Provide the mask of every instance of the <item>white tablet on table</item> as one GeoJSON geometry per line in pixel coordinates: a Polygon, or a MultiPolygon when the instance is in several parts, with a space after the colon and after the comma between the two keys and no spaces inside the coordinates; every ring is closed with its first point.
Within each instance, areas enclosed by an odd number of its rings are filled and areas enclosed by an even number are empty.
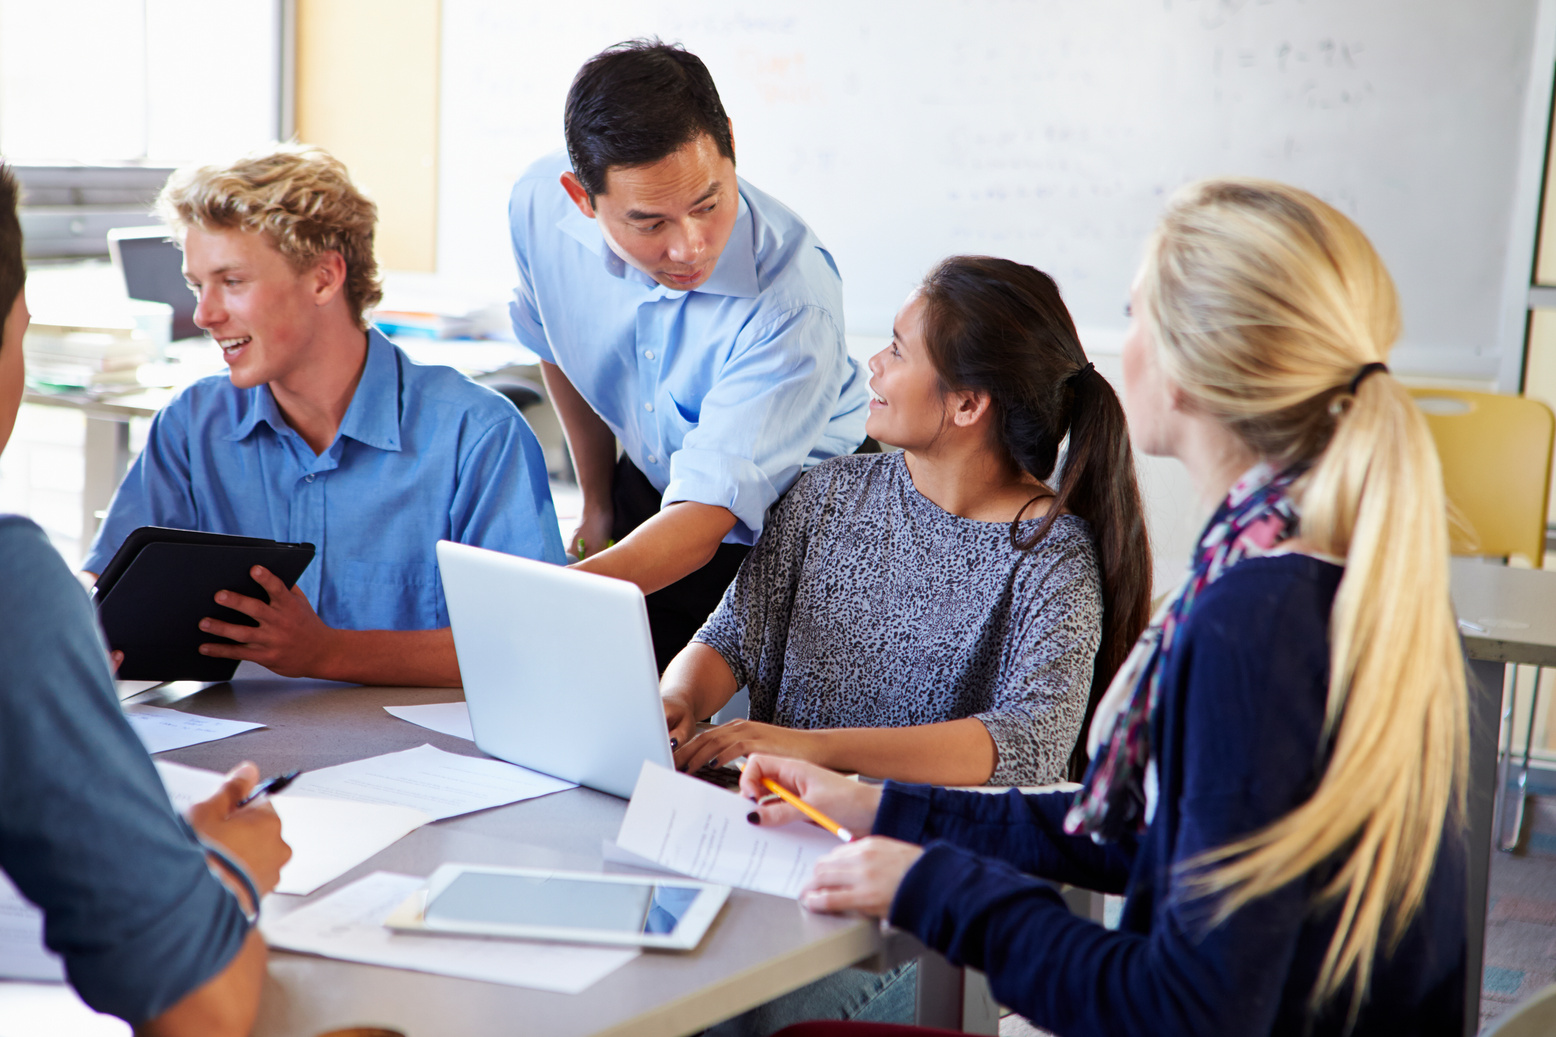
{"type": "Polygon", "coordinates": [[[395,931],[516,938],[575,943],[624,945],[676,950],[695,949],[727,899],[731,888],[673,877],[573,872],[544,869],[445,864],[430,875],[427,888],[404,902],[384,923],[395,931]]]}

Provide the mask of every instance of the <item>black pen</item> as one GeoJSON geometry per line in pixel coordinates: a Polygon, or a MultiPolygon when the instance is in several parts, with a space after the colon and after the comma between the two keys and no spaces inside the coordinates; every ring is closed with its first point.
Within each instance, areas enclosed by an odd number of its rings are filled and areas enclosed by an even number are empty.
{"type": "Polygon", "coordinates": [[[302,772],[299,768],[284,773],[258,785],[249,795],[239,802],[238,808],[248,805],[263,795],[271,795],[281,792],[291,784],[302,772]]]}

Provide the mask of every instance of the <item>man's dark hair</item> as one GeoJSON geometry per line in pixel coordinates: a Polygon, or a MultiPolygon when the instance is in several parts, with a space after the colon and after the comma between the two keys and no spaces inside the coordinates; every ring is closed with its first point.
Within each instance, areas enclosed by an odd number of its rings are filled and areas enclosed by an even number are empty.
{"type": "Polygon", "coordinates": [[[664,44],[656,38],[626,41],[601,52],[582,65],[567,94],[564,118],[565,138],[574,173],[590,197],[606,192],[606,173],[611,166],[638,166],[659,161],[706,133],[723,156],[735,161],[729,120],[704,62],[678,45],[664,44]]]}
{"type": "Polygon", "coordinates": [[[23,261],[23,241],[17,212],[19,188],[10,168],[0,163],[0,324],[7,318],[23,286],[26,277],[23,261]]]}

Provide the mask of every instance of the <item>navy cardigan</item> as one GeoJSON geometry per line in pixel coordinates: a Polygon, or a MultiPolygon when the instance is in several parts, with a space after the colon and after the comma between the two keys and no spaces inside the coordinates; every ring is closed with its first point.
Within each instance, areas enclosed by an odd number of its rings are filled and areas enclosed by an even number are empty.
{"type": "MultiPolygon", "coordinates": [[[[1190,901],[1172,873],[1175,864],[1264,826],[1305,801],[1319,781],[1328,672],[1328,619],[1342,569],[1306,556],[1293,554],[1244,560],[1203,591],[1162,662],[1161,697],[1153,729],[1160,793],[1153,822],[1139,837],[1104,846],[1064,833],[1062,824],[1072,793],[991,795],[888,783],[874,832],[927,845],[895,896],[889,920],[955,960],[986,971],[996,997],[1039,1025],[1060,1035],[1344,1034],[1351,994],[1346,990],[1315,1017],[1306,1004],[1336,921],[1332,906],[1313,906],[1325,868],[1244,907],[1212,929],[1204,903],[1190,901]],[[1055,890],[1035,876],[1126,896],[1116,932],[1070,914],[1055,890]]],[[[1465,990],[1465,847],[1459,826],[1449,823],[1423,908],[1395,947],[1381,940],[1371,986],[1353,1033],[1462,1034],[1465,990]]]]}

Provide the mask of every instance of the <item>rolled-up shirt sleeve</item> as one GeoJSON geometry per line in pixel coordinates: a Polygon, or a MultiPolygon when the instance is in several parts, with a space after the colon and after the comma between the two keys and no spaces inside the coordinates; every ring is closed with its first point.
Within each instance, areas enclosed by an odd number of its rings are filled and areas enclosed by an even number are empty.
{"type": "Polygon", "coordinates": [[[89,1006],[137,1024],[161,1014],[225,968],[242,945],[249,928],[236,898],[208,869],[205,855],[185,821],[175,812],[147,753],[121,713],[88,600],[37,527],[24,519],[0,517],[0,638],[6,662],[0,677],[0,865],[25,897],[44,910],[46,945],[63,958],[68,978],[89,1006]]]}
{"type": "Polygon", "coordinates": [[[805,476],[773,509],[765,533],[746,557],[718,606],[692,640],[712,647],[724,658],[738,685],[750,688],[750,717],[771,722],[783,676],[783,664],[795,598],[818,508],[815,494],[810,492],[815,476],[805,476]]]}
{"type": "MultiPolygon", "coordinates": [[[[807,465],[823,459],[812,454],[830,422],[846,377],[850,373],[842,331],[823,307],[806,305],[790,309],[742,333],[706,395],[681,446],[670,458],[670,476],[661,504],[690,501],[728,508],[738,520],[726,541],[745,544],[757,542],[769,507],[795,481],[807,465]],[[819,375],[822,370],[837,371],[835,378],[819,375]]],[[[672,401],[687,418],[683,401],[672,401]]]]}

